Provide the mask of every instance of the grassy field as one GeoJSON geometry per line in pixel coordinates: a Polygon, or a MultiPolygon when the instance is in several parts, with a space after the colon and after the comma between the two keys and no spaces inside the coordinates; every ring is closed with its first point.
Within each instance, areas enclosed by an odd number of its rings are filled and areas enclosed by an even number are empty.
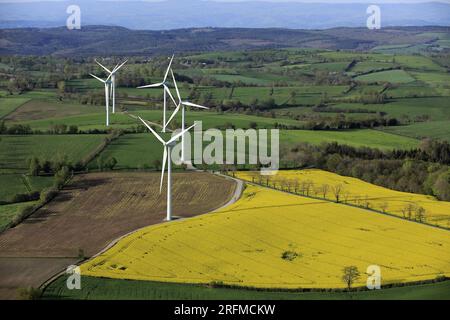
{"type": "Polygon", "coordinates": [[[19,194],[25,194],[36,191],[40,191],[46,188],[51,186],[53,182],[53,177],[45,177],[39,176],[37,177],[25,176],[21,174],[0,174],[0,201],[9,202],[13,200],[14,195],[19,194]]]}
{"type": "MultiPolygon", "coordinates": [[[[143,280],[184,283],[209,283],[213,281],[235,285],[268,288],[316,288],[345,287],[341,280],[342,270],[345,266],[354,265],[363,273],[369,265],[376,264],[382,266],[383,284],[431,279],[450,273],[450,232],[356,208],[321,200],[315,200],[247,184],[242,198],[234,204],[215,213],[160,226],[145,228],[125,238],[106,252],[81,266],[82,275],[120,279],[143,280]]],[[[356,286],[364,286],[366,281],[363,277],[356,282],[356,286]]]]}
{"type": "MultiPolygon", "coordinates": [[[[296,120],[283,118],[281,119],[233,113],[225,113],[189,111],[185,114],[187,123],[192,123],[195,121],[203,121],[203,129],[228,126],[230,124],[240,128],[249,128],[251,123],[254,122],[261,128],[273,128],[276,123],[292,126],[298,126],[302,124],[301,122],[296,120]]],[[[51,126],[56,124],[75,125],[81,130],[90,130],[95,129],[104,130],[108,128],[105,125],[105,115],[100,112],[95,114],[87,114],[67,117],[56,119],[48,119],[28,121],[22,121],[21,123],[30,125],[32,129],[44,131],[50,129],[51,126]]],[[[116,128],[134,128],[141,123],[124,113],[116,113],[110,117],[111,127],[116,128]]],[[[142,117],[147,120],[160,123],[162,122],[162,110],[133,110],[131,113],[142,117]]],[[[175,119],[180,120],[181,115],[177,115],[175,119]]],[[[175,109],[172,107],[169,114],[175,109]]]]}
{"type": "Polygon", "coordinates": [[[362,75],[355,78],[358,81],[371,83],[375,82],[379,82],[402,83],[407,83],[415,81],[413,77],[403,70],[391,70],[389,71],[384,71],[372,73],[366,75],[362,75]]]}
{"type": "Polygon", "coordinates": [[[66,276],[62,276],[47,287],[43,294],[43,299],[104,300],[273,300],[373,300],[413,300],[417,299],[424,300],[450,300],[450,281],[432,284],[410,286],[372,291],[354,292],[350,293],[340,292],[331,293],[319,292],[304,292],[306,293],[260,291],[237,289],[215,288],[204,286],[180,284],[99,278],[82,276],[81,280],[82,284],[81,290],[68,290],[66,284],[66,276]]]}
{"type": "Polygon", "coordinates": [[[450,120],[444,121],[436,121],[416,123],[410,125],[393,127],[389,127],[383,128],[383,131],[396,134],[417,138],[421,139],[427,137],[436,139],[440,139],[450,141],[450,120]]]}
{"type": "Polygon", "coordinates": [[[34,205],[36,203],[34,202],[28,202],[26,203],[22,203],[6,205],[0,205],[0,230],[3,230],[13,219],[23,208],[34,205]]]}
{"type": "Polygon", "coordinates": [[[337,104],[333,107],[345,109],[365,109],[378,112],[386,112],[389,116],[401,119],[407,118],[413,120],[417,117],[426,115],[431,121],[450,120],[449,97],[419,97],[417,98],[394,99],[384,104],[373,104],[345,103],[337,104]]]}
{"type": "Polygon", "coordinates": [[[19,98],[15,97],[13,98],[7,97],[9,98],[0,98],[0,119],[4,118],[25,103],[30,100],[27,98],[22,98],[24,97],[19,98]]]}
{"type": "Polygon", "coordinates": [[[410,149],[418,146],[418,140],[413,139],[396,135],[387,135],[383,132],[369,129],[362,129],[360,130],[334,131],[318,131],[296,130],[284,130],[280,132],[280,141],[281,145],[290,146],[300,142],[307,142],[313,144],[317,144],[333,142],[337,142],[341,144],[345,144],[357,147],[363,146],[385,150],[392,149],[410,149]]]}
{"type": "Polygon", "coordinates": [[[27,170],[28,165],[27,160],[34,156],[47,160],[57,159],[60,157],[67,156],[68,161],[74,163],[83,159],[87,154],[95,149],[104,139],[105,135],[27,135],[25,136],[2,136],[0,142],[0,172],[7,171],[23,172],[27,170]]]}
{"type": "MultiPolygon", "coordinates": [[[[106,149],[99,155],[104,158],[113,157],[118,161],[116,168],[119,169],[137,169],[154,168],[154,161],[157,160],[162,161],[163,149],[160,142],[149,132],[149,133],[123,135],[118,139],[109,144],[106,149]]],[[[90,168],[97,168],[97,159],[94,159],[89,165],[90,168]]]]}
{"type": "MultiPolygon", "coordinates": [[[[317,131],[295,130],[284,130],[280,131],[280,147],[289,147],[301,142],[306,142],[318,145],[322,143],[336,142],[357,147],[363,146],[382,149],[382,150],[401,149],[408,149],[418,147],[418,140],[397,135],[394,135],[379,131],[361,129],[363,130],[341,131],[317,131]]],[[[162,160],[162,147],[158,141],[149,133],[142,133],[140,134],[127,134],[112,142],[107,147],[101,154],[102,158],[114,157],[118,162],[116,168],[121,170],[132,169],[155,169],[155,160],[162,160]]],[[[97,159],[94,159],[89,166],[92,170],[98,168],[97,159]]],[[[210,142],[203,142],[204,149],[210,142]]],[[[248,154],[248,143],[246,143],[246,154],[248,154]]],[[[224,139],[224,149],[226,145],[226,139],[224,139]]],[[[167,134],[167,139],[171,134],[167,134]]]]}

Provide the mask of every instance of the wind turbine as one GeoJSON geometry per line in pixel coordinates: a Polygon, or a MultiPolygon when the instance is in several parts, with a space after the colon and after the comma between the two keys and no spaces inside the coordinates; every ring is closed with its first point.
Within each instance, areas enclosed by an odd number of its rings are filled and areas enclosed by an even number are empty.
{"type": "Polygon", "coordinates": [[[166,142],[141,118],[139,116],[139,119],[153,134],[164,146],[164,150],[162,166],[162,172],[160,186],[160,193],[162,192],[162,188],[163,184],[166,161],[167,163],[167,213],[166,220],[171,222],[172,218],[172,209],[171,186],[171,163],[172,161],[171,156],[171,152],[176,140],[186,132],[195,126],[195,124],[183,131],[179,133],[166,142]]]}
{"type": "Polygon", "coordinates": [[[92,74],[90,74],[90,75],[103,83],[104,83],[105,89],[106,110],[106,126],[109,126],[109,90],[111,83],[111,79],[110,81],[111,73],[106,80],[104,80],[92,74]]]}
{"type": "MultiPolygon", "coordinates": [[[[210,109],[207,107],[203,106],[186,101],[183,101],[180,94],[176,81],[173,71],[171,69],[171,73],[173,81],[179,101],[178,105],[176,109],[173,113],[172,115],[166,123],[170,123],[175,116],[181,107],[182,113],[182,131],[184,131],[185,125],[185,108],[186,106],[193,107],[201,109],[210,109]]],[[[185,136],[183,133],[182,138],[182,143],[181,160],[183,163],[186,161],[185,156],[185,136]]]]}
{"type": "Polygon", "coordinates": [[[117,71],[123,67],[127,62],[129,60],[127,60],[121,64],[117,64],[113,71],[110,70],[101,64],[96,60],[94,61],[107,72],[110,74],[111,78],[111,84],[110,97],[112,97],[112,112],[114,115],[115,111],[115,102],[116,80],[116,75],[117,71]]]}
{"type": "Polygon", "coordinates": [[[174,57],[174,55],[172,55],[170,62],[165,74],[163,81],[159,83],[142,86],[138,87],[138,89],[148,88],[152,88],[163,87],[164,91],[164,101],[163,122],[163,127],[162,132],[165,133],[167,124],[166,120],[167,100],[167,94],[168,94],[175,105],[177,105],[177,104],[169,89],[167,85],[167,80],[170,69],[171,71],[171,67],[174,57]]]}

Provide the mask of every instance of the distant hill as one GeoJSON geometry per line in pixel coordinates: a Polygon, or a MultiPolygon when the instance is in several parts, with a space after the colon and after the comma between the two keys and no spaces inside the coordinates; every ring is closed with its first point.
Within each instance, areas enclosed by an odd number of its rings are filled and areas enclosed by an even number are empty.
{"type": "Polygon", "coordinates": [[[369,30],[365,28],[338,28],[323,30],[260,29],[228,28],[206,28],[184,29],[165,31],[141,31],[131,30],[121,27],[95,26],[88,26],[78,30],[70,31],[63,27],[55,28],[36,28],[6,29],[0,30],[0,54],[74,56],[119,55],[143,55],[148,56],[162,54],[182,52],[199,52],[292,47],[365,50],[381,45],[414,44],[424,44],[438,40],[435,32],[446,32],[450,34],[450,27],[408,27],[386,28],[379,30],[369,30]]]}
{"type": "MultiPolygon", "coordinates": [[[[78,4],[81,9],[83,25],[109,25],[122,26],[130,29],[153,30],[163,30],[185,28],[217,27],[238,28],[264,28],[321,29],[339,27],[365,27],[367,17],[366,10],[369,4],[355,3],[316,3],[243,1],[237,2],[224,2],[197,0],[169,0],[157,2],[135,1],[130,0],[126,1],[71,0],[69,1],[51,1],[4,3],[0,3],[0,28],[37,27],[51,27],[64,26],[67,18],[66,9],[70,4],[78,4]]],[[[422,3],[380,4],[382,16],[382,26],[401,26],[450,25],[450,4],[438,2],[422,3]]]]}

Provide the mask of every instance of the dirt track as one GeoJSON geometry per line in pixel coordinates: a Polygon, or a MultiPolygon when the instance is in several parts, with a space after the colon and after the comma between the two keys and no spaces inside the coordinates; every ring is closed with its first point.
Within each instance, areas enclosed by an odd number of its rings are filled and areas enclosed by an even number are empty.
{"type": "MultiPolygon", "coordinates": [[[[159,174],[145,173],[128,173],[99,173],[77,176],[71,184],[55,199],[17,227],[0,234],[0,298],[15,298],[19,287],[38,286],[59,271],[79,260],[78,255],[81,248],[87,258],[102,250],[108,243],[124,234],[145,226],[162,222],[165,216],[165,192],[159,195],[159,174]]],[[[188,217],[209,212],[227,203],[234,193],[236,187],[234,182],[210,174],[189,172],[173,174],[173,211],[175,216],[188,217]]]]}

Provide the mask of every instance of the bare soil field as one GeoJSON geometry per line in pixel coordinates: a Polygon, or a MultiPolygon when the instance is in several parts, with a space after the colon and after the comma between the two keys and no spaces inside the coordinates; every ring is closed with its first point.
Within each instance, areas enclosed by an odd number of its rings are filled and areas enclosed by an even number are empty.
{"type": "MultiPolygon", "coordinates": [[[[116,238],[142,227],[164,222],[166,193],[159,194],[159,173],[126,173],[98,173],[76,176],[71,184],[60,193],[55,199],[17,227],[0,234],[0,298],[14,298],[19,287],[38,286],[59,271],[79,260],[80,250],[86,258],[95,255],[116,238]]],[[[236,183],[211,174],[190,172],[173,174],[173,214],[179,217],[188,217],[212,211],[227,203],[234,194],[236,183]]]]}

